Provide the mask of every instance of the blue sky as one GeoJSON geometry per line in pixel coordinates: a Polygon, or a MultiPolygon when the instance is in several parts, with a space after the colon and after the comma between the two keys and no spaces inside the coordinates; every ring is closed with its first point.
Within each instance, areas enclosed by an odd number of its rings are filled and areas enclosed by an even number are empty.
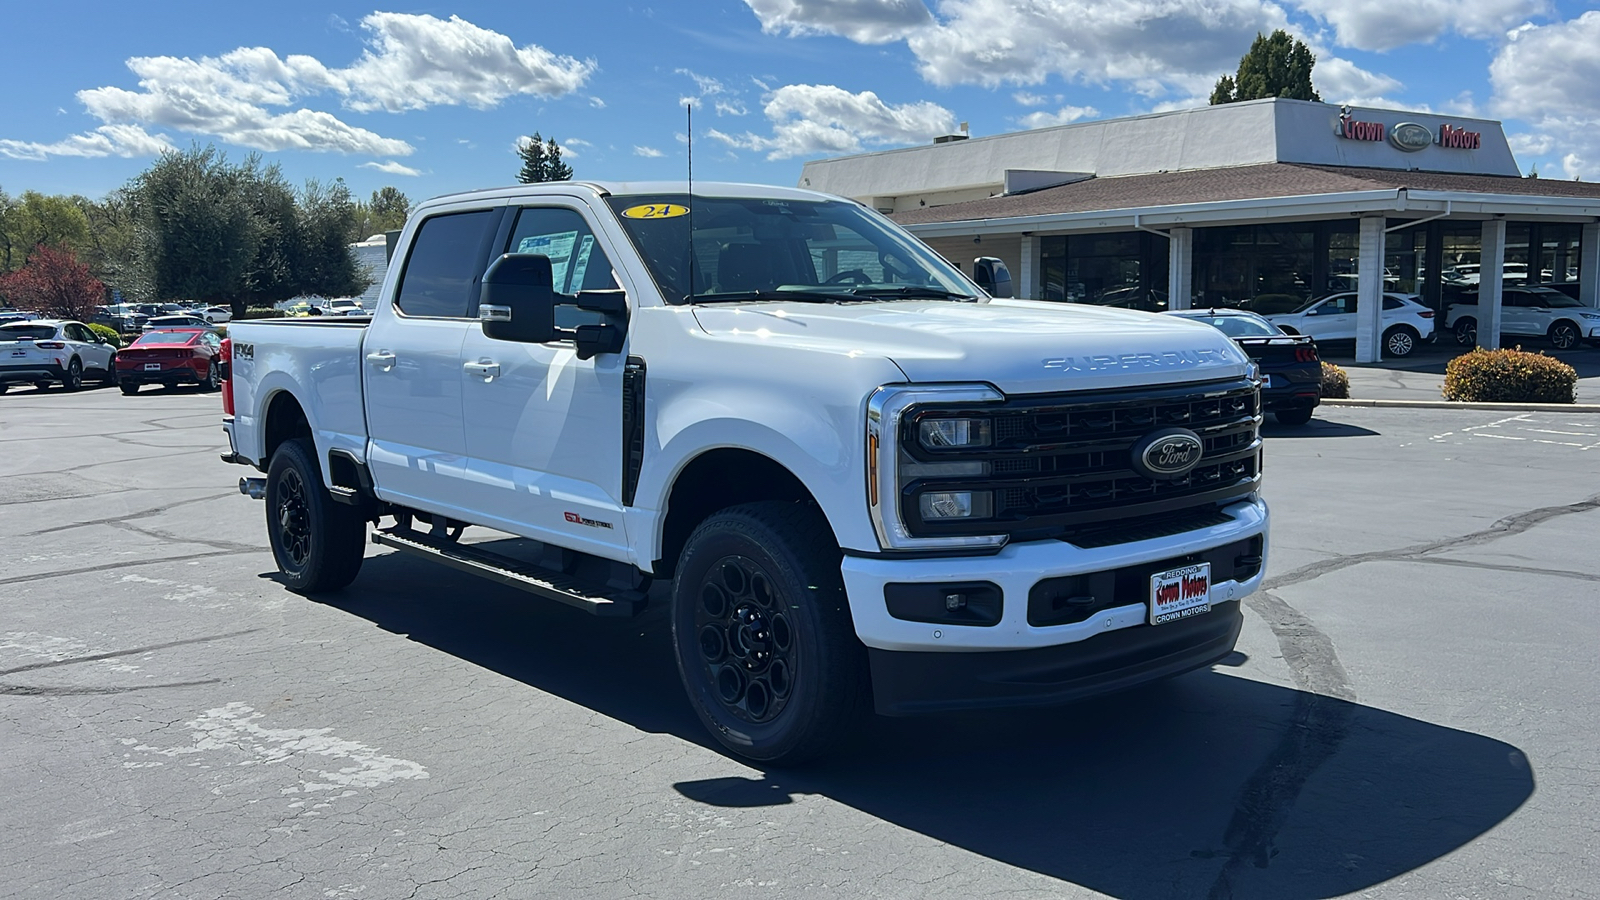
{"type": "Polygon", "coordinates": [[[103,195],[147,167],[162,147],[215,143],[236,159],[253,150],[280,164],[290,180],[344,178],[359,197],[390,183],[414,199],[514,180],[516,139],[537,130],[561,143],[578,177],[621,179],[681,178],[684,171],[684,101],[695,102],[695,174],[698,179],[794,184],[804,159],[921,143],[968,121],[973,135],[1201,104],[1218,74],[1232,69],[1256,32],[1283,26],[1307,41],[1319,55],[1315,79],[1324,99],[1504,119],[1521,165],[1546,177],[1600,178],[1600,17],[1592,3],[1515,0],[714,0],[668,3],[456,4],[415,7],[280,0],[270,4],[211,3],[9,3],[0,54],[6,92],[0,106],[0,190],[103,195]]]}

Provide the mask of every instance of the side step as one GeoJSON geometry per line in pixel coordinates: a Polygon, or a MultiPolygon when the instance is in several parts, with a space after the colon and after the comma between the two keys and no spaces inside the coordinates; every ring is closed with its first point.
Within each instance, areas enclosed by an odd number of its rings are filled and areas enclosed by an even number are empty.
{"type": "Polygon", "coordinates": [[[409,529],[392,528],[372,532],[373,543],[402,551],[584,610],[597,616],[624,617],[635,615],[644,608],[645,596],[643,592],[599,589],[566,575],[468,545],[437,539],[428,534],[409,529]]]}

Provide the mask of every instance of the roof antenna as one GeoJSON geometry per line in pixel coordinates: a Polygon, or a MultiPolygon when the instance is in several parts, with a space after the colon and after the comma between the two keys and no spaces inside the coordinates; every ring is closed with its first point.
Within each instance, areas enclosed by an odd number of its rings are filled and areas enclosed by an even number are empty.
{"type": "Polygon", "coordinates": [[[687,122],[686,129],[688,214],[687,258],[689,290],[686,300],[692,301],[695,295],[695,287],[694,283],[697,264],[695,260],[693,234],[694,230],[693,221],[694,211],[692,164],[692,111],[694,102],[691,97],[685,104],[687,122]]]}

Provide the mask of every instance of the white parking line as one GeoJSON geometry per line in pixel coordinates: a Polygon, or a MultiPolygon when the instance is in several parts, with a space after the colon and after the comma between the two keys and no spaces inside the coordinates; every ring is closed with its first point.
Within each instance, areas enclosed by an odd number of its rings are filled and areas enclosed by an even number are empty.
{"type": "Polygon", "coordinates": [[[1538,433],[1568,436],[1600,437],[1592,432],[1572,432],[1546,429],[1532,428],[1524,428],[1523,431],[1538,433]]]}
{"type": "Polygon", "coordinates": [[[1485,433],[1487,432],[1474,432],[1472,436],[1493,438],[1518,441],[1525,441],[1529,439],[1519,437],[1504,435],[1485,433]]]}

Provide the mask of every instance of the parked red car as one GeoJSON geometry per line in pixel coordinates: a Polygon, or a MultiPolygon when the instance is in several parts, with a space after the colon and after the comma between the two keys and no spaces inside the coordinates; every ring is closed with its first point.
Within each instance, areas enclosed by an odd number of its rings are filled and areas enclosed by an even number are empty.
{"type": "Polygon", "coordinates": [[[117,381],[123,394],[134,394],[145,384],[159,384],[170,387],[180,384],[194,384],[206,391],[216,391],[227,375],[221,340],[214,332],[198,329],[149,331],[136,339],[128,347],[118,351],[116,357],[117,381]]]}

